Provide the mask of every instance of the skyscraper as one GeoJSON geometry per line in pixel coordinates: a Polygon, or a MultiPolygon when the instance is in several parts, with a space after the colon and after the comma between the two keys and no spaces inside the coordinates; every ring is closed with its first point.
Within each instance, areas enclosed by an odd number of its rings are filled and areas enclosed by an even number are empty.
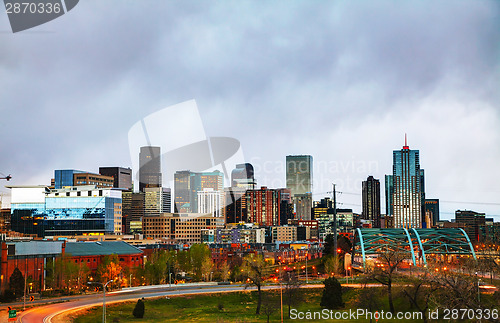
{"type": "Polygon", "coordinates": [[[176,213],[181,212],[185,213],[189,212],[190,208],[191,182],[191,172],[187,170],[185,171],[179,171],[175,172],[174,177],[174,208],[173,212],[176,213]]]}
{"type": "Polygon", "coordinates": [[[129,190],[132,189],[132,171],[130,168],[116,167],[99,167],[99,173],[102,175],[109,176],[113,177],[114,182],[113,183],[113,188],[120,188],[129,190]]]}
{"type": "Polygon", "coordinates": [[[140,148],[139,163],[140,163],[139,176],[139,190],[142,191],[147,187],[161,187],[162,182],[161,165],[161,160],[160,147],[146,146],[140,148]]]}
{"type": "Polygon", "coordinates": [[[380,181],[372,176],[369,176],[366,181],[362,181],[362,218],[366,220],[371,220],[373,228],[380,228],[380,181]]]}
{"type": "Polygon", "coordinates": [[[290,155],[286,157],[286,187],[290,190],[294,207],[296,218],[304,220],[311,220],[312,197],[313,161],[312,156],[308,155],[290,155]]]}
{"type": "Polygon", "coordinates": [[[174,189],[175,194],[174,201],[174,212],[193,213],[198,213],[198,192],[200,192],[207,188],[213,189],[214,191],[223,192],[224,176],[222,172],[218,171],[197,173],[188,170],[186,171],[177,171],[174,175],[175,186],[174,189]]]}
{"type": "Polygon", "coordinates": [[[231,173],[231,186],[234,187],[248,189],[254,189],[255,187],[254,169],[251,163],[245,163],[243,164],[237,164],[235,169],[231,173]]]}
{"type": "Polygon", "coordinates": [[[312,193],[312,169],[313,165],[312,164],[312,156],[308,155],[290,155],[286,157],[286,187],[291,190],[292,197],[298,194],[312,193]]]}
{"type": "Polygon", "coordinates": [[[393,151],[393,174],[386,177],[386,183],[387,215],[394,217],[394,228],[422,228],[423,206],[424,191],[422,186],[424,182],[423,175],[423,170],[420,169],[419,154],[419,150],[410,150],[405,138],[405,144],[402,149],[393,151]]]}
{"type": "Polygon", "coordinates": [[[429,225],[426,227],[435,227],[439,221],[440,220],[439,207],[439,199],[425,199],[424,202],[424,206],[426,222],[428,221],[429,225]]]}

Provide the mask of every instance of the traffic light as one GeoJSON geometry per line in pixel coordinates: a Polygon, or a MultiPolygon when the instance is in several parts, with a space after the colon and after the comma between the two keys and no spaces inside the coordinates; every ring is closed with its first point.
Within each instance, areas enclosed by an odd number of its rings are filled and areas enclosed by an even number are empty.
{"type": "Polygon", "coordinates": [[[339,254],[343,251],[342,250],[341,248],[337,248],[337,254],[339,254]]]}

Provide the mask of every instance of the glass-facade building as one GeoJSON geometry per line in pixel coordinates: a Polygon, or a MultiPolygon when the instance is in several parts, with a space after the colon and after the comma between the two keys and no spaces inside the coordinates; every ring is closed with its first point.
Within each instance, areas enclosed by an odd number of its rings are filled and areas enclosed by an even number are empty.
{"type": "Polygon", "coordinates": [[[160,147],[145,146],[140,148],[139,163],[140,163],[139,176],[139,190],[142,191],[146,188],[153,187],[162,187],[161,160],[161,154],[160,147]]]}
{"type": "Polygon", "coordinates": [[[290,190],[293,198],[297,194],[301,194],[312,193],[313,165],[313,161],[312,156],[308,155],[290,155],[286,157],[286,187],[290,190]]]}
{"type": "Polygon", "coordinates": [[[422,228],[424,193],[424,171],[420,169],[419,154],[419,150],[411,150],[405,145],[403,149],[393,151],[393,172],[392,176],[386,176],[386,199],[387,215],[394,217],[394,228],[422,228]]]}
{"type": "Polygon", "coordinates": [[[174,175],[174,180],[175,184],[174,189],[175,194],[174,201],[174,212],[197,213],[198,211],[198,192],[203,192],[204,189],[211,189],[223,193],[224,189],[224,174],[218,170],[210,172],[201,172],[199,173],[186,170],[187,171],[177,171],[174,175]]]}
{"type": "Polygon", "coordinates": [[[55,189],[60,189],[67,186],[73,186],[74,184],[74,174],[82,173],[86,173],[83,171],[71,169],[66,169],[68,170],[55,170],[54,173],[54,181],[55,189]]]}
{"type": "Polygon", "coordinates": [[[122,202],[120,190],[106,189],[100,189],[90,186],[81,186],[77,187],[69,187],[65,189],[55,189],[48,192],[41,192],[43,203],[22,202],[22,192],[16,192],[18,197],[11,205],[11,227],[13,231],[29,234],[35,234],[40,237],[50,236],[121,234],[122,202]]]}

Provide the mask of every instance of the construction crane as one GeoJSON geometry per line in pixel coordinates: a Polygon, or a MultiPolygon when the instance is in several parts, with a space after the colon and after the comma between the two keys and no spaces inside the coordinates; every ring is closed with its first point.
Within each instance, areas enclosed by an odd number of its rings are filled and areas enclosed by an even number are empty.
{"type": "Polygon", "coordinates": [[[7,181],[11,181],[10,180],[12,177],[10,174],[6,176],[4,175],[6,174],[0,173],[0,175],[2,175],[2,177],[0,177],[0,179],[6,179],[7,181]]]}

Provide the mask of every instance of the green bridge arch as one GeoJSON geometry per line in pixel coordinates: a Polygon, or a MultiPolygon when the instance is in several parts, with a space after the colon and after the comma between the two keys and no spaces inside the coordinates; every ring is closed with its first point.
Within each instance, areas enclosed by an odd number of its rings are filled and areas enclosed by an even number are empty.
{"type": "Polygon", "coordinates": [[[396,251],[407,255],[416,266],[417,259],[421,259],[426,266],[427,262],[427,256],[431,254],[460,255],[466,255],[471,256],[476,260],[477,258],[470,240],[466,232],[460,228],[396,228],[392,229],[374,228],[357,228],[355,231],[353,247],[353,256],[361,255],[363,260],[363,267],[365,267],[367,256],[371,254],[378,254],[384,251],[396,251]]]}

